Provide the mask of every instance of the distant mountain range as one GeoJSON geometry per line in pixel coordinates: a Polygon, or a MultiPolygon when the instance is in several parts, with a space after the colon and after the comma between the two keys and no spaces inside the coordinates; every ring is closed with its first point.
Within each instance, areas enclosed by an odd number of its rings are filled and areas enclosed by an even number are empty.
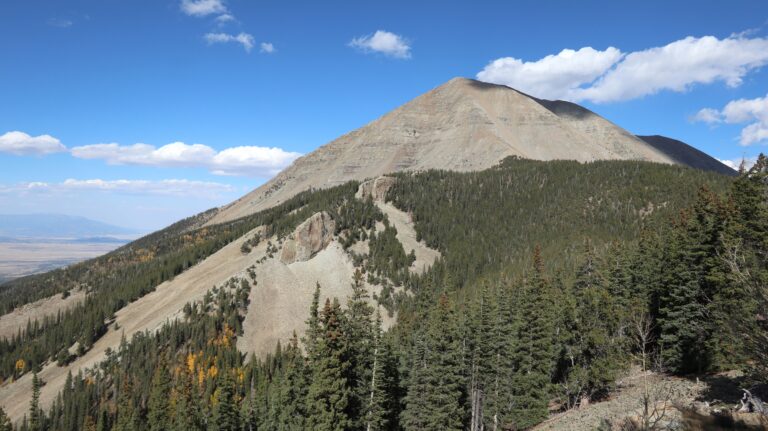
{"type": "Polygon", "coordinates": [[[138,231],[93,220],[83,217],[58,214],[0,214],[0,238],[9,239],[62,239],[94,242],[115,241],[115,238],[132,238],[138,235],[138,231]]]}

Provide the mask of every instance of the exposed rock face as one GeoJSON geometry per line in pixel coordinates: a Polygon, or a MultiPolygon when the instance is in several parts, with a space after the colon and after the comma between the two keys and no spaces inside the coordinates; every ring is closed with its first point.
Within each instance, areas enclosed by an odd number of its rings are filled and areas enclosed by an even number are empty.
{"type": "Polygon", "coordinates": [[[318,212],[299,225],[289,239],[284,242],[280,256],[280,260],[287,265],[296,262],[307,261],[323,249],[332,241],[335,228],[335,223],[326,212],[318,212]]]}
{"type": "Polygon", "coordinates": [[[390,188],[395,184],[396,180],[394,177],[382,176],[374,179],[367,180],[360,184],[356,197],[359,199],[365,199],[370,196],[375,201],[383,201],[390,188]]]}
{"type": "Polygon", "coordinates": [[[715,160],[704,154],[691,154],[690,158],[682,159],[675,157],[643,140],[587,109],[569,102],[540,100],[505,86],[489,84],[462,78],[456,78],[428,92],[361,128],[346,134],[302,157],[265,184],[219,211],[209,224],[235,219],[276,205],[307,189],[329,187],[353,180],[361,180],[399,171],[437,169],[460,171],[482,170],[493,166],[504,158],[512,155],[535,160],[565,159],[586,162],[598,160],[640,160],[671,164],[679,163],[697,166],[701,157],[715,160]]]}

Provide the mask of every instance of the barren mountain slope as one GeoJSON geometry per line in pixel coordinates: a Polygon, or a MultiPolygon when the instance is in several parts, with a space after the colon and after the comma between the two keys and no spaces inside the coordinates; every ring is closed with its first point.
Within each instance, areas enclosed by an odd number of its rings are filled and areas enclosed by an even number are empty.
{"type": "MultiPolygon", "coordinates": [[[[252,232],[226,246],[203,261],[172,279],[159,285],[156,290],[129,304],[116,313],[116,323],[120,326],[117,331],[112,324],[109,331],[97,341],[89,351],[68,365],[60,368],[55,362],[45,365],[39,375],[46,384],[42,387],[40,400],[43,408],[47,409],[64,385],[68,371],[76,374],[81,369],[92,367],[105,358],[106,348],[117,349],[123,336],[129,339],[137,332],[148,330],[154,331],[161,327],[165,322],[179,317],[185,304],[202,298],[207,291],[216,285],[220,285],[233,276],[245,276],[245,269],[266,253],[266,244],[262,244],[249,255],[243,255],[240,251],[241,243],[254,234],[252,232]]],[[[31,394],[31,374],[27,373],[16,381],[4,383],[0,388],[0,405],[15,423],[28,411],[31,394]]]]}
{"type": "Polygon", "coordinates": [[[272,206],[310,187],[329,187],[350,180],[359,180],[397,171],[437,168],[460,171],[481,170],[492,166],[505,157],[513,155],[538,160],[569,159],[583,162],[606,159],[622,159],[643,160],[664,163],[676,163],[676,159],[590,111],[571,103],[539,100],[505,86],[489,84],[462,78],[457,78],[411,101],[365,126],[349,133],[296,160],[292,165],[262,186],[221,210],[208,224],[213,224],[237,218],[272,206]]]}

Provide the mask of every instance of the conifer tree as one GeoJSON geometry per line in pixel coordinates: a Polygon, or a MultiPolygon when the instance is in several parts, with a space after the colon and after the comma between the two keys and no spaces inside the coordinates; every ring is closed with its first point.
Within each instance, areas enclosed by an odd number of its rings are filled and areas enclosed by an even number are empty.
{"type": "Polygon", "coordinates": [[[174,412],[173,424],[172,431],[196,431],[204,428],[201,424],[201,412],[200,412],[194,379],[194,368],[193,355],[187,355],[187,361],[181,367],[175,386],[175,392],[177,396],[174,412]]]}
{"type": "Polygon", "coordinates": [[[381,431],[387,429],[390,418],[390,403],[388,399],[388,380],[392,378],[387,373],[388,347],[383,339],[382,320],[380,312],[377,309],[373,335],[373,349],[370,379],[366,387],[366,395],[363,419],[366,431],[381,431]]]}
{"type": "Polygon", "coordinates": [[[426,331],[422,328],[414,337],[413,345],[410,350],[409,364],[406,384],[407,392],[403,400],[405,407],[401,414],[400,421],[405,430],[418,430],[425,429],[428,410],[427,399],[426,394],[429,389],[428,370],[427,371],[428,364],[426,355],[427,351],[427,338],[426,331]]]}
{"type": "Polygon", "coordinates": [[[41,383],[36,371],[32,377],[32,396],[29,409],[29,427],[30,431],[43,431],[44,420],[43,413],[40,407],[40,397],[41,383]]]}
{"type": "Polygon", "coordinates": [[[7,415],[5,411],[0,407],[0,431],[12,431],[13,427],[10,419],[7,415]]]}
{"type": "Polygon", "coordinates": [[[532,274],[524,285],[520,301],[520,311],[516,330],[517,334],[517,342],[513,357],[515,371],[512,380],[512,408],[510,416],[516,428],[527,428],[540,422],[546,418],[550,387],[550,379],[554,366],[554,323],[550,287],[545,277],[541,249],[537,246],[534,252],[534,262],[532,274]]]}
{"type": "Polygon", "coordinates": [[[137,414],[133,400],[133,386],[130,378],[128,375],[124,375],[118,387],[117,406],[117,418],[113,430],[116,431],[138,431],[137,422],[137,414]]]}
{"type": "Polygon", "coordinates": [[[585,259],[578,272],[572,291],[574,297],[575,309],[571,340],[569,364],[565,377],[565,385],[572,406],[575,402],[588,402],[597,394],[604,393],[613,382],[620,367],[620,347],[616,335],[620,324],[618,309],[604,279],[599,272],[591,246],[587,245],[585,259]]]}
{"type": "Polygon", "coordinates": [[[342,312],[337,299],[332,302],[327,299],[320,317],[320,333],[317,340],[311,341],[314,351],[310,359],[311,379],[307,395],[307,428],[320,431],[342,431],[347,429],[352,425],[347,413],[350,395],[349,384],[345,376],[349,367],[348,346],[343,329],[344,325],[342,312]]]}
{"type": "MultiPolygon", "coordinates": [[[[423,359],[417,356],[417,361],[423,361],[423,365],[414,364],[417,368],[409,385],[403,422],[407,430],[462,430],[464,426],[465,411],[463,405],[466,387],[461,345],[461,339],[458,335],[457,321],[447,296],[443,294],[431,313],[427,324],[423,355],[423,359]]],[[[420,350],[417,355],[422,355],[420,350]]]]}
{"type": "Polygon", "coordinates": [[[278,422],[281,430],[298,430],[304,428],[304,422],[306,414],[305,402],[307,394],[306,388],[307,384],[305,377],[304,360],[298,345],[298,339],[295,332],[283,356],[283,368],[279,388],[279,403],[281,406],[278,422]]]}
{"type": "Polygon", "coordinates": [[[170,429],[170,412],[169,397],[171,390],[172,384],[164,357],[161,357],[152,379],[152,384],[148,406],[148,415],[150,430],[155,431],[165,431],[170,429]]]}
{"type": "Polygon", "coordinates": [[[237,404],[235,383],[230,372],[224,372],[218,390],[217,402],[212,423],[214,431],[240,431],[240,426],[239,408],[237,404]]]}
{"type": "Polygon", "coordinates": [[[370,392],[369,385],[373,365],[374,347],[373,307],[368,303],[368,294],[363,282],[362,272],[357,268],[353,277],[352,292],[347,303],[346,315],[344,332],[346,336],[348,347],[349,367],[347,371],[346,378],[351,389],[347,415],[353,423],[353,428],[361,428],[365,420],[365,411],[370,392]]]}

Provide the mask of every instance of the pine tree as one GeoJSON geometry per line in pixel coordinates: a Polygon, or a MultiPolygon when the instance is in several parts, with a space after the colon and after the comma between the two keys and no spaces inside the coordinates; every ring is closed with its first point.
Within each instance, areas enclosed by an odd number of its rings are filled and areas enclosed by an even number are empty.
{"type": "Polygon", "coordinates": [[[215,407],[212,424],[214,431],[240,431],[240,425],[239,409],[237,404],[235,383],[228,369],[224,373],[220,381],[220,385],[217,391],[217,403],[215,407]]]}
{"type": "Polygon", "coordinates": [[[405,411],[403,413],[403,421],[406,430],[462,430],[464,426],[465,411],[463,405],[466,387],[466,382],[462,357],[461,339],[458,335],[457,320],[447,296],[441,295],[437,305],[431,312],[427,326],[423,352],[418,346],[416,369],[409,385],[405,411]],[[423,361],[423,365],[418,364],[423,361]]]}
{"type": "Polygon", "coordinates": [[[306,388],[307,384],[305,377],[304,360],[298,345],[298,339],[295,332],[283,356],[283,368],[279,388],[279,403],[281,406],[278,422],[281,430],[298,430],[304,428],[304,422],[306,414],[305,402],[307,394],[306,388]]]}
{"type": "Polygon", "coordinates": [[[312,339],[313,353],[310,359],[311,379],[307,395],[307,428],[320,431],[342,431],[347,429],[352,425],[347,413],[350,395],[349,383],[345,377],[349,367],[348,347],[343,329],[344,325],[343,316],[338,300],[327,300],[320,316],[320,332],[316,341],[312,339]]]}
{"type": "Polygon", "coordinates": [[[731,198],[735,208],[734,221],[725,235],[723,257],[728,269],[728,278],[732,288],[730,298],[724,298],[723,309],[733,311],[726,316],[730,318],[727,326],[732,334],[737,334],[735,338],[744,340],[743,350],[753,364],[750,370],[753,378],[757,381],[768,381],[768,322],[764,319],[755,319],[755,316],[768,316],[768,158],[761,153],[755,164],[749,170],[743,169],[739,177],[734,183],[731,190],[731,198]]]}
{"type": "Polygon", "coordinates": [[[152,381],[151,391],[149,396],[148,415],[150,430],[155,431],[165,431],[170,429],[171,422],[170,417],[169,395],[171,391],[172,384],[165,360],[162,357],[156,368],[152,381]]]}
{"type": "Polygon", "coordinates": [[[531,275],[523,287],[520,303],[521,308],[516,326],[517,338],[516,348],[512,355],[515,368],[511,389],[513,406],[510,416],[516,428],[527,428],[544,420],[548,414],[547,405],[549,400],[550,380],[554,367],[554,322],[550,286],[545,277],[540,248],[537,246],[534,252],[534,267],[531,275]]]}
{"type": "Polygon", "coordinates": [[[344,331],[348,344],[349,367],[345,376],[350,387],[350,397],[346,415],[353,421],[353,428],[361,428],[366,421],[364,411],[367,404],[370,392],[369,385],[373,363],[374,349],[373,345],[374,337],[374,329],[372,319],[374,310],[368,301],[369,297],[363,282],[363,275],[358,268],[354,275],[351,294],[347,303],[345,326],[344,331]]]}
{"type": "Polygon", "coordinates": [[[117,416],[113,431],[138,431],[137,422],[137,413],[134,406],[133,395],[133,387],[129,375],[124,375],[118,388],[117,405],[117,416]]]}
{"type": "Polygon", "coordinates": [[[11,421],[4,410],[0,407],[0,431],[12,431],[13,429],[11,421]]]}
{"type": "Polygon", "coordinates": [[[427,370],[428,364],[426,354],[428,349],[427,344],[427,336],[426,331],[422,328],[414,337],[413,345],[410,350],[409,365],[405,371],[408,373],[406,383],[407,393],[403,400],[405,407],[401,414],[400,420],[401,424],[405,430],[424,430],[427,422],[428,407],[426,395],[429,389],[428,371],[427,370]]]}
{"type": "Polygon", "coordinates": [[[30,431],[42,431],[44,419],[43,412],[40,407],[40,399],[41,383],[36,371],[32,377],[32,396],[29,409],[29,427],[30,431]]]}
{"type": "Polygon", "coordinates": [[[719,257],[725,220],[717,198],[706,189],[701,189],[693,209],[683,213],[669,240],[669,255],[670,263],[664,279],[666,290],[660,297],[659,324],[661,332],[660,341],[664,363],[675,373],[706,372],[713,364],[724,363],[724,358],[717,353],[729,349],[730,342],[719,337],[719,310],[726,301],[722,294],[729,290],[723,260],[719,257]]]}
{"type": "Polygon", "coordinates": [[[367,392],[366,403],[363,418],[366,431],[381,431],[387,429],[390,418],[390,403],[388,398],[390,394],[387,392],[388,380],[392,377],[387,375],[386,363],[388,358],[388,347],[383,339],[382,320],[380,312],[377,310],[372,343],[373,350],[370,379],[366,388],[367,392]]]}
{"type": "Polygon", "coordinates": [[[571,406],[577,401],[588,402],[596,395],[606,392],[614,380],[620,367],[620,346],[616,336],[620,326],[618,309],[604,279],[599,272],[592,249],[588,245],[584,261],[579,270],[571,293],[574,298],[575,308],[573,327],[571,328],[570,363],[565,376],[565,385],[571,406]]]}
{"type": "Polygon", "coordinates": [[[172,428],[175,431],[195,431],[204,429],[201,423],[201,414],[196,393],[194,378],[194,362],[190,362],[192,356],[187,355],[187,363],[182,365],[175,386],[175,393],[177,395],[172,428]]]}

